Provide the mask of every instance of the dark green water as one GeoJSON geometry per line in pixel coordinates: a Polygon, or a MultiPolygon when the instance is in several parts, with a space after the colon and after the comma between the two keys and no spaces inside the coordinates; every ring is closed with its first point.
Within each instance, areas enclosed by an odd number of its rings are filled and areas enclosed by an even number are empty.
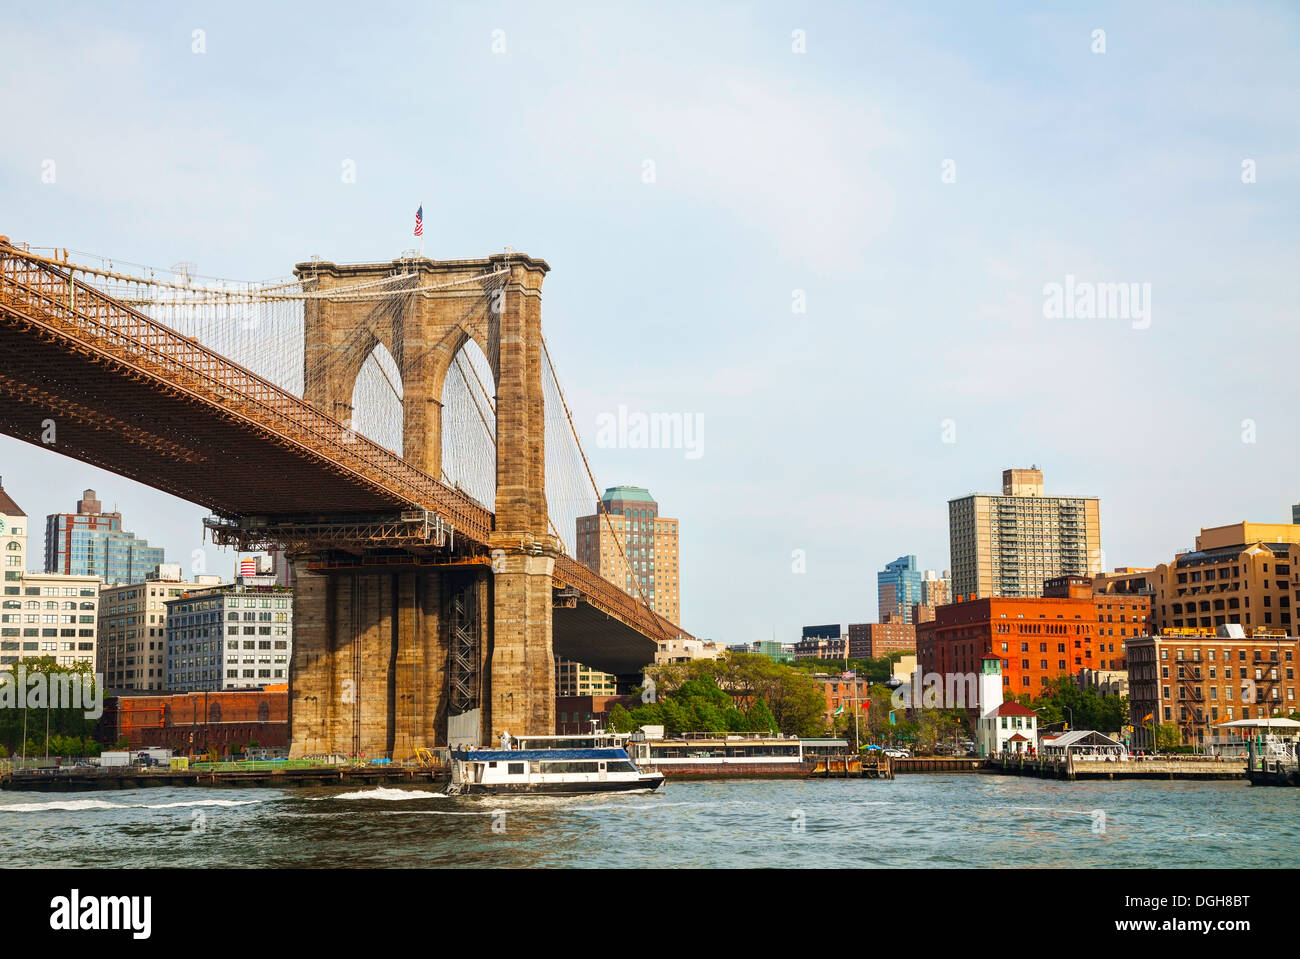
{"type": "Polygon", "coordinates": [[[1240,782],[1076,783],[970,774],[900,776],[897,780],[670,782],[660,794],[580,798],[446,798],[430,790],[332,788],[295,791],[185,788],[73,794],[0,793],[0,861],[11,867],[456,867],[663,867],[882,867],[1092,866],[1177,868],[1185,867],[1300,867],[1300,789],[1252,787],[1240,782]]]}

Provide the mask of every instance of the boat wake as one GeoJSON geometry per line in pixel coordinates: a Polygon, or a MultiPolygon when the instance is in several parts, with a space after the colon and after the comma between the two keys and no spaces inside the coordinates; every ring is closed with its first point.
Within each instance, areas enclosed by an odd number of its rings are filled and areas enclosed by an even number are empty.
{"type": "Polygon", "coordinates": [[[164,809],[207,806],[224,807],[234,807],[257,804],[263,800],[241,800],[207,799],[156,804],[140,803],[116,803],[95,799],[59,800],[40,803],[24,803],[0,806],[0,816],[9,813],[34,813],[54,811],[74,812],[79,811],[94,811],[116,809],[164,809]]]}
{"type": "Polygon", "coordinates": [[[400,789],[388,787],[376,787],[369,789],[360,790],[329,796],[313,797],[314,801],[327,800],[366,800],[389,801],[406,801],[435,798],[447,798],[445,793],[414,789],[400,789]]]}

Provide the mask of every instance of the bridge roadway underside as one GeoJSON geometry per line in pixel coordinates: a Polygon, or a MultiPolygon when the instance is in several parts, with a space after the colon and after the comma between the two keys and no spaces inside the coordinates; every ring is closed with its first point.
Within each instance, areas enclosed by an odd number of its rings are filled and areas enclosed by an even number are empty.
{"type": "Polygon", "coordinates": [[[638,674],[646,666],[654,662],[658,642],[580,599],[574,608],[561,607],[553,609],[553,644],[556,657],[578,662],[597,670],[618,675],[638,674]]]}
{"type": "Polygon", "coordinates": [[[387,512],[410,507],[302,445],[251,423],[239,414],[177,387],[164,388],[156,378],[132,374],[128,368],[67,349],[67,345],[42,338],[0,321],[0,430],[9,435],[81,460],[209,508],[230,514],[301,514],[306,499],[314,510],[334,513],[387,512]]]}

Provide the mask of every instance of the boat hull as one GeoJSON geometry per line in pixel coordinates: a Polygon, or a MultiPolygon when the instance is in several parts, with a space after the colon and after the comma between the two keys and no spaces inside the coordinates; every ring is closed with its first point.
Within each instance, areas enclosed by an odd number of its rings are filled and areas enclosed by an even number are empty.
{"type": "Polygon", "coordinates": [[[510,783],[460,783],[449,786],[449,793],[457,795],[525,795],[529,794],[546,795],[572,795],[595,794],[614,792],[655,791],[663,785],[664,779],[661,775],[637,780],[590,782],[510,783]]]}

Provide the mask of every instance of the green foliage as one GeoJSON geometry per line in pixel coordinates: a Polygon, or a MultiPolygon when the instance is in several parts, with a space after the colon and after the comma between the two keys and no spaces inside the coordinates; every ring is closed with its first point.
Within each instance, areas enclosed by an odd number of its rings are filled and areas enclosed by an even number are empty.
{"type": "MultiPolygon", "coordinates": [[[[628,713],[633,729],[642,725],[663,725],[670,736],[686,732],[716,732],[775,731],[803,736],[822,735],[825,699],[820,686],[805,673],[757,654],[734,654],[722,660],[699,660],[655,665],[646,671],[653,677],[658,701],[637,707],[628,713]]],[[[617,718],[620,725],[626,721],[622,715],[617,718]]],[[[611,726],[615,715],[611,710],[611,726]]]]}
{"type": "Polygon", "coordinates": [[[1180,748],[1182,740],[1181,733],[1177,724],[1170,722],[1159,724],[1156,729],[1156,741],[1158,750],[1166,752],[1174,751],[1180,748]]]}
{"type": "Polygon", "coordinates": [[[846,670],[854,670],[859,678],[874,683],[882,683],[888,680],[892,674],[893,666],[905,653],[901,651],[893,651],[883,657],[875,658],[840,660],[807,659],[794,661],[792,668],[807,673],[839,673],[846,670]]]}
{"type": "Polygon", "coordinates": [[[1070,724],[1070,730],[1090,729],[1105,733],[1121,732],[1129,723],[1129,702],[1127,697],[1102,696],[1095,687],[1080,688],[1072,676],[1062,675],[1050,680],[1044,692],[1036,699],[1025,696],[1016,697],[1016,701],[1028,706],[1038,712],[1040,728],[1066,723],[1070,724]]]}
{"type": "Polygon", "coordinates": [[[25,658],[6,670],[7,691],[18,708],[0,708],[0,746],[15,755],[23,751],[24,722],[26,726],[27,756],[44,755],[46,750],[45,738],[48,718],[51,756],[95,755],[100,751],[100,745],[93,740],[97,720],[83,715],[91,706],[87,702],[84,708],[23,708],[32,697],[33,677],[41,676],[47,696],[50,677],[93,675],[90,663],[80,663],[71,667],[58,665],[52,656],[25,658]],[[24,667],[29,691],[25,697],[17,687],[18,667],[24,667]],[[54,748],[57,740],[61,745],[59,749],[54,748]]]}
{"type": "Polygon", "coordinates": [[[777,732],[777,722],[766,702],[762,699],[757,699],[748,714],[750,730],[758,732],[777,732]]]}
{"type": "Polygon", "coordinates": [[[607,723],[610,730],[614,732],[630,733],[635,731],[638,725],[633,718],[630,712],[621,704],[615,704],[613,708],[610,710],[607,723]]]}

